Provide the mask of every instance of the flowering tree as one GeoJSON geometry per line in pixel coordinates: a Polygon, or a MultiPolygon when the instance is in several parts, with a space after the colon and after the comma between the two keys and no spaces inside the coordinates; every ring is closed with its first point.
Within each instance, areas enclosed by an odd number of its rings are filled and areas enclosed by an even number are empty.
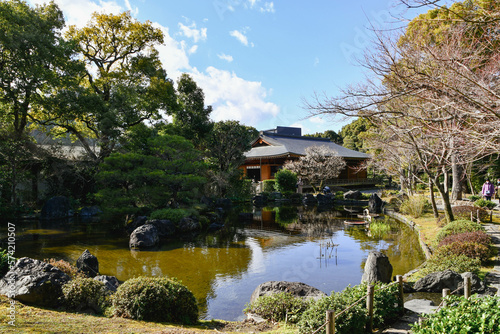
{"type": "Polygon", "coordinates": [[[301,157],[296,161],[289,161],[282,167],[293,172],[305,182],[311,185],[315,193],[321,190],[326,180],[336,178],[345,167],[346,163],[342,157],[338,156],[337,152],[324,145],[322,146],[312,146],[305,149],[306,155],[301,157]]]}

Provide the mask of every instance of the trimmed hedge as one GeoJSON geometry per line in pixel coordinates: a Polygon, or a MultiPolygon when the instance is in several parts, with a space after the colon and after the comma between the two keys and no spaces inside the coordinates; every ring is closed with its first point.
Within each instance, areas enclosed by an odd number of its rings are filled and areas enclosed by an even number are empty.
{"type": "Polygon", "coordinates": [[[449,223],[442,228],[437,235],[436,238],[437,243],[441,242],[444,238],[450,235],[468,232],[481,231],[485,231],[481,224],[467,220],[456,220],[449,223]]]}
{"type": "Polygon", "coordinates": [[[90,278],[83,278],[79,277],[70,281],[62,287],[64,305],[70,310],[79,311],[92,310],[101,315],[109,305],[109,300],[107,297],[107,290],[104,283],[90,278]]]}
{"type": "Polygon", "coordinates": [[[263,192],[269,192],[271,193],[276,191],[276,180],[273,179],[263,180],[263,192]]]}
{"type": "Polygon", "coordinates": [[[296,323],[299,321],[302,314],[309,306],[309,302],[304,299],[299,297],[295,297],[289,293],[285,292],[281,292],[268,295],[262,296],[257,299],[251,304],[247,304],[244,313],[250,313],[258,315],[265,319],[277,322],[286,320],[291,323],[296,323]]]}
{"type": "Polygon", "coordinates": [[[490,236],[486,232],[482,231],[475,231],[473,232],[468,232],[457,234],[453,234],[446,237],[439,243],[438,248],[452,243],[459,242],[471,242],[481,244],[489,248],[492,244],[492,240],[490,236]]]}
{"type": "Polygon", "coordinates": [[[128,280],[118,287],[117,291],[113,296],[114,315],[139,320],[188,324],[196,323],[198,319],[198,309],[196,300],[192,292],[179,282],[177,280],[164,277],[139,277],[128,280]]]}

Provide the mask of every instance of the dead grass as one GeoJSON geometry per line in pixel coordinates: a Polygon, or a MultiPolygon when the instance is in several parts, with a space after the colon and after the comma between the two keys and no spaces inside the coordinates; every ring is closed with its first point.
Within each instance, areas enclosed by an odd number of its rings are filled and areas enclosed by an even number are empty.
{"type": "MultiPolygon", "coordinates": [[[[121,318],[113,318],[77,313],[72,313],[28,306],[16,301],[15,308],[15,327],[9,325],[10,302],[8,298],[0,295],[0,333],[44,333],[51,334],[59,333],[72,334],[91,333],[141,334],[145,333],[166,334],[192,334],[215,333],[253,333],[264,332],[269,334],[281,332],[278,325],[267,323],[258,324],[251,321],[236,322],[216,321],[202,321],[196,326],[188,327],[178,326],[162,323],[139,321],[121,318]]],[[[285,332],[294,333],[290,328],[285,332]]]]}

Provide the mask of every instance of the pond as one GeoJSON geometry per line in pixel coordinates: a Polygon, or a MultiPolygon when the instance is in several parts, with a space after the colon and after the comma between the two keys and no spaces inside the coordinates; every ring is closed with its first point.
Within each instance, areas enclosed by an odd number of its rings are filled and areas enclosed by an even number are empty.
{"type": "Polygon", "coordinates": [[[425,261],[416,233],[404,224],[388,218],[381,220],[390,226],[381,232],[370,231],[362,227],[346,227],[344,221],[352,212],[352,208],[325,209],[283,206],[263,208],[242,208],[246,212],[253,212],[253,221],[245,223],[239,222],[236,213],[230,216],[224,229],[215,233],[200,235],[169,243],[154,251],[130,251],[128,247],[128,236],[114,225],[98,221],[92,222],[68,221],[49,222],[27,221],[17,223],[16,257],[26,256],[42,260],[50,258],[64,259],[73,264],[86,248],[99,259],[100,274],[112,275],[123,281],[137,276],[166,276],[178,278],[194,293],[198,301],[202,319],[240,320],[244,318],[243,310],[253,291],[260,283],[273,280],[300,281],[315,287],[327,293],[343,290],[348,284],[355,285],[360,283],[365,261],[370,251],[377,250],[387,254],[394,269],[393,275],[405,274],[425,261]]]}

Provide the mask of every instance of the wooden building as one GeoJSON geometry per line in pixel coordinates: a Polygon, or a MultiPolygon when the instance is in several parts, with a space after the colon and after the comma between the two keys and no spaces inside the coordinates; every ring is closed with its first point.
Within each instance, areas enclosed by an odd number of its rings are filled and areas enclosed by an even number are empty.
{"type": "Polygon", "coordinates": [[[301,135],[301,129],[292,127],[278,127],[274,129],[260,132],[259,137],[252,142],[252,149],[245,154],[246,158],[245,163],[241,167],[249,178],[257,181],[261,181],[274,178],[274,174],[280,169],[286,161],[298,159],[302,156],[305,156],[305,151],[307,147],[325,145],[338,153],[338,155],[344,158],[346,162],[346,168],[342,171],[337,180],[330,180],[332,184],[351,184],[361,180],[361,183],[366,183],[367,177],[367,172],[358,168],[365,161],[371,157],[367,154],[345,148],[324,138],[305,137],[301,135]]]}

